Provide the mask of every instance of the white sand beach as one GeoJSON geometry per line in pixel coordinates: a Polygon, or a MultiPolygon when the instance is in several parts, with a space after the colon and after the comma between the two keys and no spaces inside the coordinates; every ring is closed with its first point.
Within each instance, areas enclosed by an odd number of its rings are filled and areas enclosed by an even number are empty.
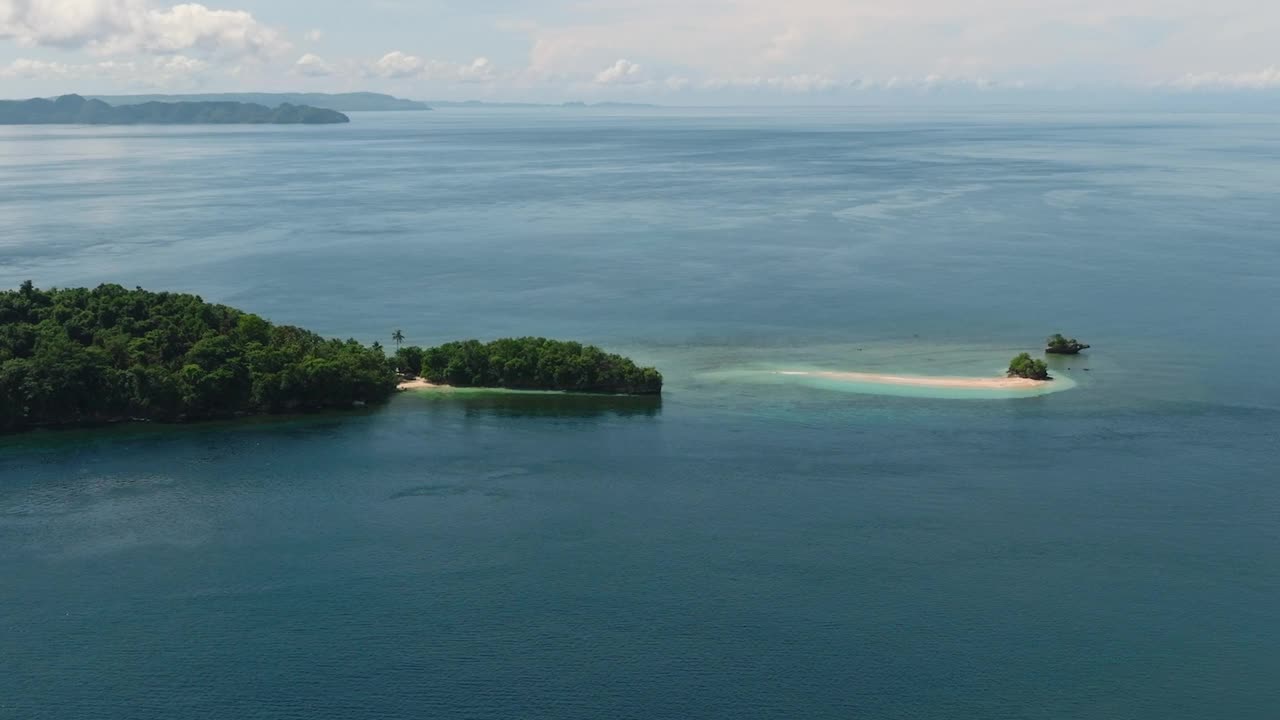
{"type": "Polygon", "coordinates": [[[448,388],[448,385],[434,384],[427,381],[426,379],[420,377],[401,381],[397,386],[397,390],[412,390],[431,389],[448,388]]]}
{"type": "Polygon", "coordinates": [[[1014,377],[962,377],[940,376],[919,376],[856,372],[820,371],[778,371],[779,375],[820,377],[829,379],[878,384],[941,388],[980,389],[998,389],[1013,390],[1042,388],[1048,381],[1014,377]]]}

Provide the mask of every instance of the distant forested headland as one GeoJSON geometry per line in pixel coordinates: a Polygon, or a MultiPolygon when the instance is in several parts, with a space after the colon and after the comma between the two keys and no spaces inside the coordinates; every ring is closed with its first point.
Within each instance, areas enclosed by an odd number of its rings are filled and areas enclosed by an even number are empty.
{"type": "Polygon", "coordinates": [[[39,98],[23,101],[0,101],[0,124],[80,124],[103,125],[166,124],[333,124],[349,122],[349,117],[337,111],[302,105],[282,104],[274,108],[252,103],[230,102],[150,102],[132,105],[113,106],[100,100],[89,100],[77,95],[65,95],[53,100],[39,98]]]}
{"type": "Polygon", "coordinates": [[[660,373],[589,345],[536,338],[500,340],[485,344],[471,339],[430,348],[403,347],[390,357],[378,342],[367,346],[353,340],[328,339],[298,327],[272,324],[261,317],[226,306],[208,303],[198,296],[105,285],[94,288],[40,290],[27,281],[19,289],[0,292],[0,432],[134,420],[180,422],[251,415],[349,408],[388,400],[406,374],[421,375],[433,382],[460,386],[603,393],[658,394],[663,382],[660,373]]]}
{"type": "Polygon", "coordinates": [[[486,344],[474,339],[424,349],[417,346],[398,348],[395,358],[400,371],[413,376],[421,376],[432,383],[461,387],[487,387],[523,390],[549,390],[584,393],[652,395],[661,393],[663,382],[662,374],[652,367],[641,367],[628,358],[605,352],[598,347],[537,337],[499,339],[486,344]]]}
{"type": "Polygon", "coordinates": [[[252,103],[273,107],[283,104],[302,105],[331,109],[344,112],[353,111],[427,111],[432,109],[427,103],[371,92],[352,92],[348,93],[222,93],[131,95],[111,96],[95,95],[89,97],[114,105],[133,105],[150,102],[172,103],[177,102],[225,102],[252,103]]]}

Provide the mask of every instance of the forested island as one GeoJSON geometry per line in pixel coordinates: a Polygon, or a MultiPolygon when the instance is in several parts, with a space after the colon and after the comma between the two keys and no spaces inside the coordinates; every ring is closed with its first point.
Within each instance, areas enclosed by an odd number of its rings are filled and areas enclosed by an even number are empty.
{"type": "Polygon", "coordinates": [[[1045,352],[1051,354],[1060,354],[1075,355],[1092,346],[1081,342],[1074,338],[1067,338],[1060,333],[1056,333],[1047,339],[1045,352]]]}
{"type": "Polygon", "coordinates": [[[590,345],[537,338],[455,342],[432,348],[403,347],[390,357],[378,343],[366,346],[354,340],[329,339],[297,327],[272,324],[261,317],[190,295],[104,285],[94,288],[40,290],[28,281],[16,290],[0,292],[0,432],[129,421],[176,422],[357,407],[388,400],[406,374],[421,375],[434,383],[458,386],[647,395],[661,393],[662,374],[590,345]]]}
{"type": "Polygon", "coordinates": [[[1025,352],[1016,356],[1010,363],[1007,373],[1008,377],[1014,377],[1044,381],[1053,380],[1049,374],[1047,364],[1042,360],[1032,358],[1030,354],[1025,352]]]}
{"type": "Polygon", "coordinates": [[[628,358],[608,353],[594,346],[535,337],[496,340],[487,344],[473,339],[425,349],[416,346],[399,348],[395,356],[398,369],[409,376],[421,376],[431,383],[462,387],[486,387],[522,390],[550,390],[583,393],[651,395],[661,394],[663,382],[662,374],[653,367],[640,367],[628,358]]]}
{"type": "Polygon", "coordinates": [[[65,95],[53,100],[39,98],[22,101],[0,101],[0,125],[31,124],[87,124],[96,125],[179,124],[333,124],[350,122],[346,115],[337,111],[302,105],[282,104],[274,108],[252,103],[230,102],[151,102],[129,105],[113,106],[100,100],[90,100],[77,95],[65,95]]]}

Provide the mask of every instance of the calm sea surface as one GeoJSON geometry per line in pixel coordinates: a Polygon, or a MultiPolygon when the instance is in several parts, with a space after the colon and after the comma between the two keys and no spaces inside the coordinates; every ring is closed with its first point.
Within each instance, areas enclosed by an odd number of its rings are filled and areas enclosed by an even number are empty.
{"type": "Polygon", "coordinates": [[[1112,718],[1273,720],[1280,715],[1280,120],[1274,116],[850,110],[546,110],[355,114],[349,127],[0,128],[0,287],[118,284],[185,291],[328,334],[387,343],[394,327],[421,345],[463,337],[537,334],[591,341],[662,367],[669,383],[662,402],[502,393],[406,394],[367,412],[229,424],[35,434],[0,439],[0,718],[24,719],[761,718],[1112,718]],[[867,388],[770,373],[789,368],[988,376],[1059,329],[1093,343],[1089,355],[1054,362],[1061,390],[1036,397],[963,397],[936,391],[869,394],[867,388]]]}

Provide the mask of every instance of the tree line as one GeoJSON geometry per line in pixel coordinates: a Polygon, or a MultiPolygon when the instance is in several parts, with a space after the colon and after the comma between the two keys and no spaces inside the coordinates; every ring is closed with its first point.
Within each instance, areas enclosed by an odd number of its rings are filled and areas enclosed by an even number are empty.
{"type": "Polygon", "coordinates": [[[486,343],[475,340],[458,341],[426,349],[417,346],[401,347],[396,351],[395,362],[402,373],[422,377],[431,382],[461,387],[478,387],[616,394],[657,394],[661,392],[663,377],[655,368],[638,366],[630,359],[606,352],[595,346],[536,337],[501,339],[486,343]]]}
{"type": "Polygon", "coordinates": [[[118,285],[71,289],[39,290],[28,281],[15,291],[0,292],[0,430],[133,419],[176,421],[343,407],[386,400],[395,390],[397,378],[381,347],[327,338],[294,326],[274,325],[258,316],[221,305],[206,303],[197,295],[126,289],[118,285]]]}
{"type": "Polygon", "coordinates": [[[1047,364],[1042,360],[1032,358],[1029,353],[1024,352],[1014,357],[1009,366],[1007,373],[1009,377],[1017,377],[1038,380],[1051,380],[1048,369],[1047,364]]]}

